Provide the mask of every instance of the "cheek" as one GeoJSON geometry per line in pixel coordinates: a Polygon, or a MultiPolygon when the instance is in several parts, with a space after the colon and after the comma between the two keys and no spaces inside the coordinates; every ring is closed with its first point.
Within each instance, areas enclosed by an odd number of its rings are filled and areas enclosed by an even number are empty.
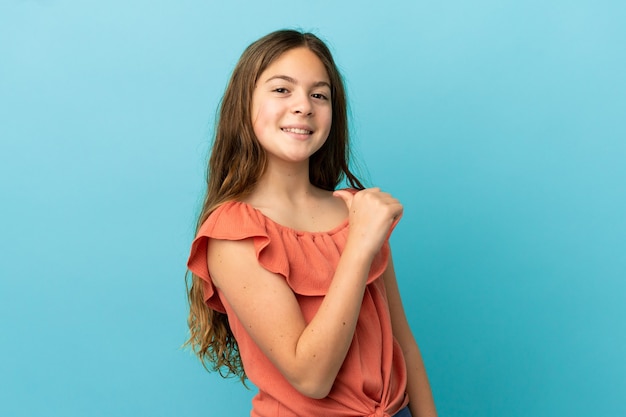
{"type": "Polygon", "coordinates": [[[271,103],[265,102],[253,107],[252,122],[255,129],[261,129],[265,127],[269,127],[276,122],[277,118],[277,111],[271,103]]]}
{"type": "Polygon", "coordinates": [[[332,111],[329,110],[327,114],[325,114],[325,118],[324,118],[326,126],[327,126],[326,131],[327,129],[327,134],[329,134],[331,129],[332,123],[332,111]]]}
{"type": "Polygon", "coordinates": [[[257,105],[253,105],[251,113],[251,120],[254,133],[259,136],[260,131],[261,133],[263,128],[264,122],[264,118],[262,112],[262,107],[257,105]]]}
{"type": "Polygon", "coordinates": [[[252,122],[253,131],[258,141],[264,144],[266,140],[269,140],[275,136],[277,132],[280,118],[280,114],[275,105],[268,103],[262,103],[257,107],[256,107],[252,122]]]}

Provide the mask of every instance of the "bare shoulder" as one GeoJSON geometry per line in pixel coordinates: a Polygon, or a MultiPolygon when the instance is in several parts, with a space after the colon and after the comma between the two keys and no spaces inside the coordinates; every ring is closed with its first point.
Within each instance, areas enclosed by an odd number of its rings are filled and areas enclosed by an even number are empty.
{"type": "Polygon", "coordinates": [[[323,190],[319,190],[319,201],[326,209],[339,215],[347,216],[348,212],[344,202],[339,198],[338,198],[333,195],[333,191],[323,190]]]}
{"type": "Polygon", "coordinates": [[[317,218],[317,222],[322,230],[329,230],[344,222],[348,216],[348,211],[345,203],[341,199],[334,196],[332,191],[323,190],[319,190],[315,205],[312,209],[311,216],[313,218],[317,218]]]}

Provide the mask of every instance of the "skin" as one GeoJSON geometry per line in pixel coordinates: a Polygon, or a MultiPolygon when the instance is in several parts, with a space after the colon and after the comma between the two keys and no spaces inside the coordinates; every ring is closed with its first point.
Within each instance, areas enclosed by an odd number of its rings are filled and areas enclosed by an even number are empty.
{"type": "MultiPolygon", "coordinates": [[[[385,241],[394,220],[401,216],[403,208],[397,199],[377,188],[366,189],[355,194],[345,191],[330,192],[313,187],[308,178],[309,157],[324,144],[330,130],[332,113],[328,75],[319,59],[308,48],[297,48],[286,52],[263,72],[259,78],[252,99],[252,120],[255,133],[268,156],[268,167],[250,196],[245,201],[279,224],[298,230],[314,232],[331,230],[348,219],[350,225],[348,239],[329,289],[315,317],[307,325],[294,294],[283,278],[259,266],[251,239],[238,241],[212,240],[208,246],[208,263],[214,283],[261,350],[300,393],[313,398],[325,398],[330,391],[352,341],[372,260],[385,241]]],[[[388,293],[394,334],[403,349],[408,369],[408,393],[413,416],[432,416],[436,414],[423,363],[403,310],[392,261],[383,276],[388,293]]]]}

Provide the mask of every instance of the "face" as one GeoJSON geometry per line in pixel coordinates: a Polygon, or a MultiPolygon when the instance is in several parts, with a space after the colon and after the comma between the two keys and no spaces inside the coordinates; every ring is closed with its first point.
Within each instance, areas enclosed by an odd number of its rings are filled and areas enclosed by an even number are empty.
{"type": "Polygon", "coordinates": [[[279,160],[287,162],[304,162],[324,144],[329,134],[332,120],[331,90],[329,78],[324,66],[317,56],[307,48],[301,47],[286,51],[262,73],[258,80],[253,94],[251,115],[254,133],[267,154],[268,162],[279,160]]]}

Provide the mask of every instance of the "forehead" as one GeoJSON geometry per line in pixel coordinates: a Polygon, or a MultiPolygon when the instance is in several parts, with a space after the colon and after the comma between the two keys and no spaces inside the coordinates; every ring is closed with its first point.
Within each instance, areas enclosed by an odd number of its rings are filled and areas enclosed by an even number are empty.
{"type": "Polygon", "coordinates": [[[308,82],[318,82],[323,81],[330,84],[330,80],[325,66],[315,53],[305,47],[298,47],[287,51],[282,54],[265,69],[259,77],[259,81],[263,82],[271,78],[278,76],[286,76],[297,81],[308,82]]]}

